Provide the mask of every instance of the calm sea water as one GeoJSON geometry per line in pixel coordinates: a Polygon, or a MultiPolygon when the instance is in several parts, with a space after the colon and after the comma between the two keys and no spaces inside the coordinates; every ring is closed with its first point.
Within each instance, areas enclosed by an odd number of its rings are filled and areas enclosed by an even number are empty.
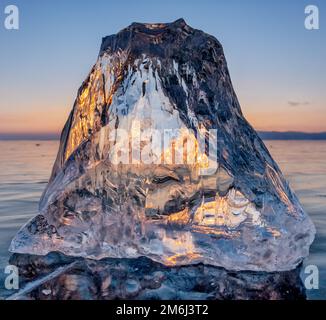
{"type": "MultiPolygon", "coordinates": [[[[39,198],[47,183],[58,148],[58,141],[0,141],[0,299],[11,293],[3,289],[5,275],[3,270],[8,263],[8,248],[11,240],[20,227],[36,214],[39,198]]],[[[308,298],[313,299],[326,299],[326,164],[326,141],[266,141],[267,146],[300,199],[303,206],[314,222],[317,229],[317,235],[309,256],[304,263],[305,265],[314,264],[319,268],[319,290],[307,290],[308,298]]]]}

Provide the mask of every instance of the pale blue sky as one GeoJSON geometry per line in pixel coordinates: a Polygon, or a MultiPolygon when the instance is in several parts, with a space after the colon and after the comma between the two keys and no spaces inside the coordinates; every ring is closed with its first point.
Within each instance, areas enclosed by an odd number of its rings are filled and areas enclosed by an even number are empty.
{"type": "Polygon", "coordinates": [[[115,33],[135,21],[144,22],[170,22],[182,17],[193,27],[200,29],[215,36],[223,44],[234,86],[244,113],[250,122],[259,130],[277,130],[326,131],[326,0],[278,0],[274,1],[254,0],[202,0],[198,1],[174,0],[103,1],[69,0],[44,1],[38,0],[0,0],[0,132],[60,132],[70,111],[78,89],[96,60],[102,37],[115,33]],[[9,4],[16,4],[20,10],[20,29],[16,31],[9,31],[4,28],[4,7],[9,4]],[[320,30],[307,31],[304,27],[304,9],[307,4],[316,4],[320,11],[320,30]]]}

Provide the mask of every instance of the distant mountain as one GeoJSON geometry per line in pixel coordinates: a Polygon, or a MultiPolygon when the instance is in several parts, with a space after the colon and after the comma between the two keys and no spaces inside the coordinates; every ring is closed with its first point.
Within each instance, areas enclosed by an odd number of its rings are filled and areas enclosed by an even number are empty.
{"type": "Polygon", "coordinates": [[[29,133],[0,133],[0,140],[10,141],[17,140],[59,140],[60,138],[60,134],[54,133],[37,133],[33,134],[29,133]]]}
{"type": "MultiPolygon", "coordinates": [[[[264,140],[326,140],[326,132],[313,133],[299,132],[290,131],[286,132],[266,131],[258,131],[259,136],[264,140]]],[[[60,134],[53,133],[51,134],[24,134],[22,133],[18,134],[4,133],[0,133],[0,140],[11,140],[9,141],[17,140],[60,140],[60,134]]]]}
{"type": "Polygon", "coordinates": [[[286,132],[264,131],[259,131],[258,133],[260,137],[264,140],[326,140],[326,132],[314,133],[297,132],[291,131],[286,132]]]}

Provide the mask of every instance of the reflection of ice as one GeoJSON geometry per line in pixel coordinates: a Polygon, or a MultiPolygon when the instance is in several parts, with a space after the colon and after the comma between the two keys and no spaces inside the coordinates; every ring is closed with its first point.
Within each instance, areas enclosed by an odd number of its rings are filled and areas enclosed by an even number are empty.
{"type": "MultiPolygon", "coordinates": [[[[115,299],[172,299],[176,300],[185,299],[267,299],[277,300],[290,299],[305,299],[304,287],[300,278],[300,269],[283,272],[276,272],[272,273],[243,271],[239,272],[230,272],[222,268],[213,267],[208,265],[193,265],[173,267],[169,268],[144,257],[133,259],[106,259],[99,261],[68,258],[53,252],[46,257],[23,255],[15,255],[11,257],[10,264],[17,265],[21,273],[21,283],[22,289],[8,299],[13,300],[35,299],[46,300],[115,299]],[[88,270],[82,273],[81,270],[88,270]]],[[[171,266],[178,260],[178,255],[170,258],[171,266]]]]}

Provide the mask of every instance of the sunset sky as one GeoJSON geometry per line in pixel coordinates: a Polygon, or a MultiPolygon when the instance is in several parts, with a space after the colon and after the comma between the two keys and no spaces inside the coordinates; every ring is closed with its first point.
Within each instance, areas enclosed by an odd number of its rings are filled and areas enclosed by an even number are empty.
{"type": "Polygon", "coordinates": [[[108,0],[104,1],[72,1],[0,0],[0,133],[60,133],[72,107],[78,88],[96,61],[102,37],[116,32],[134,22],[170,22],[182,17],[193,27],[214,35],[223,45],[234,87],[246,117],[257,130],[296,131],[317,132],[326,130],[326,1],[320,0],[303,1],[299,0],[276,1],[250,0],[223,0],[177,1],[173,0],[147,1],[108,0]],[[304,27],[304,7],[309,4],[316,4],[320,9],[320,30],[307,31],[304,27]],[[9,31],[4,28],[4,7],[10,4],[16,4],[20,10],[20,29],[16,31],[9,31]]]}

